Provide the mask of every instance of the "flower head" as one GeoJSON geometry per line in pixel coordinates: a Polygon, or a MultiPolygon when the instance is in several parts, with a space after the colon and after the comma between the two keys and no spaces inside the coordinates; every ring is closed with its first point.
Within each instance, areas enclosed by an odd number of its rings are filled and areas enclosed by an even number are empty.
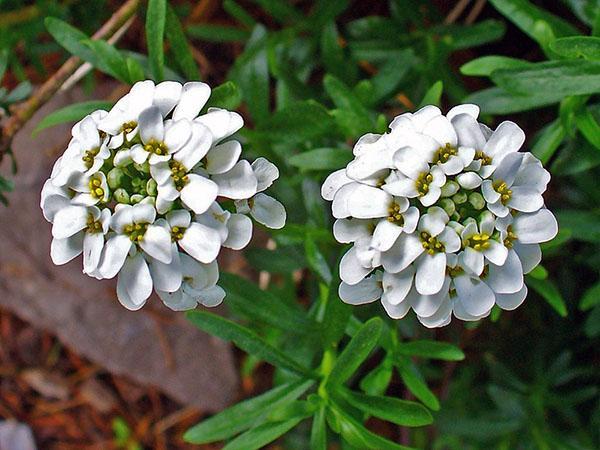
{"type": "Polygon", "coordinates": [[[411,308],[426,327],[436,327],[448,324],[452,315],[462,320],[477,320],[488,315],[494,305],[507,310],[516,308],[527,297],[522,275],[532,270],[541,260],[540,243],[550,240],[557,234],[557,222],[551,212],[545,208],[542,196],[551,176],[531,153],[519,151],[525,139],[523,131],[513,122],[502,122],[494,132],[477,121],[479,111],[476,105],[459,105],[444,115],[436,106],[427,106],[416,112],[403,114],[392,121],[389,132],[382,135],[368,134],[359,139],[353,150],[354,158],[347,167],[331,174],[322,185],[322,197],[332,202],[332,213],[335,218],[334,235],[339,242],[353,244],[340,263],[340,298],[350,304],[370,303],[379,299],[390,318],[403,318],[411,308]]]}
{"type": "Polygon", "coordinates": [[[66,151],[55,163],[50,179],[44,184],[40,204],[46,219],[53,224],[51,256],[55,264],[65,264],[83,253],[84,273],[99,279],[118,277],[117,296],[125,307],[132,310],[140,309],[154,290],[168,307],[175,310],[191,309],[198,305],[217,306],[226,294],[217,284],[219,276],[217,257],[222,246],[240,250],[250,242],[253,225],[250,217],[271,228],[282,228],[286,215],[283,206],[276,200],[263,193],[279,175],[278,169],[264,158],[258,158],[253,164],[241,159],[240,142],[229,138],[244,125],[238,113],[210,107],[205,114],[200,114],[210,96],[210,88],[205,83],[193,82],[184,84],[168,81],[155,85],[151,80],[138,83],[108,111],[95,111],[73,126],[71,140],[66,151]]]}

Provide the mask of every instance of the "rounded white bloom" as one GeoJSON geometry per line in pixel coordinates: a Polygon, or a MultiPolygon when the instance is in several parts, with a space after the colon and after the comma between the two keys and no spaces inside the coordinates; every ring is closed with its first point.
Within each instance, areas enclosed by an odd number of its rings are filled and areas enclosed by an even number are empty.
{"type": "Polygon", "coordinates": [[[98,279],[117,277],[117,295],[120,302],[131,311],[141,308],[154,290],[167,306],[175,310],[191,309],[198,305],[217,306],[226,295],[217,284],[219,275],[217,258],[222,246],[238,250],[244,248],[252,237],[252,218],[271,228],[281,228],[285,222],[285,210],[278,201],[263,193],[279,175],[278,168],[262,157],[251,163],[240,159],[242,148],[238,141],[227,139],[244,125],[240,114],[217,108],[209,108],[205,114],[200,114],[210,96],[210,87],[200,82],[181,83],[168,81],[155,85],[151,80],[138,83],[108,111],[95,111],[72,127],[72,138],[65,152],[55,163],[50,177],[42,189],[40,206],[46,219],[53,224],[51,255],[55,264],[65,264],[83,253],[83,272],[98,279]]]}
{"type": "Polygon", "coordinates": [[[462,320],[477,320],[489,315],[494,305],[507,310],[516,309],[528,294],[522,277],[541,261],[540,243],[551,240],[558,232],[557,220],[544,206],[543,195],[551,176],[531,153],[519,151],[525,139],[523,131],[513,122],[503,122],[493,131],[476,121],[480,110],[474,105],[458,105],[444,115],[436,106],[427,106],[416,112],[403,114],[392,121],[389,132],[383,135],[368,134],[359,139],[353,150],[355,158],[346,168],[333,173],[325,180],[321,191],[323,198],[332,202],[332,213],[336,219],[333,230],[336,241],[353,244],[340,263],[340,296],[344,302],[357,305],[380,300],[389,317],[400,319],[412,309],[426,327],[438,327],[450,323],[452,315],[462,320]]]}

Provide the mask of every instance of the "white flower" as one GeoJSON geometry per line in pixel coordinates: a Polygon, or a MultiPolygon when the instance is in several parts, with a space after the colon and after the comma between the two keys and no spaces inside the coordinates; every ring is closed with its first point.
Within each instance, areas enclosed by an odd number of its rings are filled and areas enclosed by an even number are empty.
{"type": "Polygon", "coordinates": [[[528,293],[522,277],[541,261],[539,243],[553,239],[558,229],[554,216],[545,208],[542,196],[551,177],[533,155],[519,150],[524,141],[523,131],[512,122],[504,122],[494,131],[477,122],[478,108],[474,105],[459,105],[443,115],[438,107],[430,106],[397,117],[390,125],[390,132],[383,135],[368,134],[359,139],[353,150],[355,158],[346,168],[333,173],[325,180],[321,191],[323,198],[332,202],[332,213],[336,219],[333,231],[338,242],[354,244],[340,262],[340,296],[344,302],[357,305],[379,300],[391,318],[401,319],[412,309],[425,327],[438,327],[450,323],[452,315],[462,320],[478,320],[489,315],[494,305],[510,310],[521,304],[528,293]]]}
{"type": "Polygon", "coordinates": [[[264,158],[259,158],[252,164],[240,158],[242,149],[238,141],[226,140],[243,126],[240,114],[217,108],[209,108],[206,114],[199,115],[210,95],[210,88],[202,82],[180,83],[168,81],[156,85],[151,81],[138,82],[109,112],[95,111],[75,125],[66,151],[55,163],[50,177],[42,189],[40,204],[45,218],[53,224],[52,258],[56,264],[63,264],[83,253],[84,272],[97,279],[118,277],[117,294],[119,300],[127,309],[136,310],[143,306],[154,290],[168,307],[177,310],[189,309],[198,305],[217,306],[226,295],[218,285],[218,265],[216,260],[222,246],[237,250],[244,248],[252,237],[252,218],[272,228],[281,228],[285,221],[285,210],[279,202],[263,193],[279,175],[277,168],[264,158]]]}

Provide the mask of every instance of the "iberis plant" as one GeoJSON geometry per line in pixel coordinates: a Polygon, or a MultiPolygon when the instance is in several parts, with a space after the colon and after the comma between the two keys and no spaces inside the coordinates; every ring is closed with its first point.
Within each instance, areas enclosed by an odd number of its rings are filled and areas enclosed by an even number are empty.
{"type": "Polygon", "coordinates": [[[551,240],[558,232],[557,220],[546,207],[542,197],[551,176],[531,153],[519,151],[525,140],[524,132],[514,122],[505,121],[493,130],[477,121],[479,110],[477,106],[465,104],[453,108],[444,116],[436,106],[427,106],[414,113],[403,114],[393,119],[386,134],[368,134],[361,137],[353,148],[354,159],[345,168],[331,174],[322,185],[322,197],[332,202],[335,238],[340,242],[353,244],[341,261],[339,294],[343,301],[357,305],[379,300],[391,318],[403,318],[411,308],[426,327],[439,327],[449,323],[452,315],[467,322],[488,316],[494,306],[511,311],[523,302],[527,294],[523,276],[539,264],[541,257],[540,243],[551,240]]]}
{"type": "Polygon", "coordinates": [[[52,225],[51,257],[55,264],[65,264],[83,253],[83,272],[98,279],[109,279],[118,275],[117,290],[118,299],[127,309],[136,310],[142,307],[154,289],[165,304],[173,310],[191,309],[198,305],[217,306],[226,294],[217,284],[219,273],[216,259],[222,247],[238,250],[246,246],[251,239],[253,226],[251,218],[270,228],[282,228],[287,214],[278,201],[263,193],[279,175],[277,167],[262,157],[251,163],[240,158],[242,149],[239,142],[229,138],[244,125],[240,114],[217,108],[210,108],[200,115],[211,94],[209,86],[200,82],[181,83],[168,81],[155,85],[151,80],[138,83],[108,111],[95,111],[75,125],[67,149],[57,161],[42,191],[41,206],[45,217],[52,225]]]}

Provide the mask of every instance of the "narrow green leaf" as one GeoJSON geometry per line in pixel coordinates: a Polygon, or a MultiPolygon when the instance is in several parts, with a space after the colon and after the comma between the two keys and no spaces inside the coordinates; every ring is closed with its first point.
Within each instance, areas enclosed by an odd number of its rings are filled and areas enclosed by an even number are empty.
{"type": "Polygon", "coordinates": [[[577,127],[586,139],[595,147],[600,150],[600,126],[594,116],[589,109],[585,109],[579,113],[575,117],[575,122],[577,127]]]}
{"type": "Polygon", "coordinates": [[[586,291],[582,297],[579,305],[579,309],[583,311],[589,310],[599,304],[600,304],[600,281],[586,291]]]}
{"type": "Polygon", "coordinates": [[[430,412],[425,407],[418,403],[385,396],[377,396],[364,394],[345,389],[339,391],[345,400],[353,406],[368,414],[402,426],[415,427],[427,425],[433,423],[433,418],[430,412]]]}
{"type": "Polygon", "coordinates": [[[434,359],[438,359],[452,361],[458,361],[463,360],[465,356],[461,349],[449,343],[429,340],[416,340],[412,341],[399,343],[395,350],[399,355],[408,356],[415,356],[434,359]]]}
{"type": "Polygon", "coordinates": [[[265,445],[273,441],[289,431],[306,417],[298,417],[280,422],[266,422],[242,434],[223,447],[223,450],[255,450],[264,448],[265,445]]]}
{"type": "Polygon", "coordinates": [[[255,284],[238,276],[227,273],[220,273],[220,284],[227,292],[230,299],[231,306],[237,311],[242,313],[248,317],[281,329],[288,331],[295,331],[301,333],[305,333],[312,328],[316,327],[315,323],[309,319],[305,312],[295,305],[287,303],[270,292],[259,289],[255,284]]]}
{"type": "Polygon", "coordinates": [[[241,102],[241,94],[236,84],[230,80],[213,89],[210,97],[207,103],[206,107],[217,107],[232,110],[238,107],[241,102]]]}
{"type": "Polygon", "coordinates": [[[462,25],[442,25],[434,27],[429,31],[434,39],[439,39],[452,50],[457,50],[466,49],[496,41],[500,39],[504,35],[505,29],[504,23],[498,20],[488,19],[468,26],[462,25]]]}
{"type": "Polygon", "coordinates": [[[108,110],[112,106],[112,102],[102,101],[87,101],[70,105],[53,112],[44,117],[37,125],[32,134],[35,136],[41,131],[45,129],[62,123],[78,121],[95,110],[102,109],[108,110]]]}
{"type": "Polygon", "coordinates": [[[187,29],[187,34],[194,38],[211,42],[244,42],[249,38],[250,34],[248,31],[237,27],[208,24],[204,24],[200,25],[190,25],[187,29]]]}
{"type": "Polygon", "coordinates": [[[326,406],[322,405],[313,417],[311,430],[310,443],[310,450],[327,450],[327,439],[326,416],[326,406]]]}
{"type": "Polygon", "coordinates": [[[343,438],[350,444],[357,449],[385,450],[416,450],[411,448],[397,444],[382,437],[372,432],[365,427],[358,421],[349,415],[341,413],[338,406],[336,410],[337,419],[340,426],[340,432],[343,438]]]}
{"type": "Polygon", "coordinates": [[[545,97],[552,100],[559,96],[585,95],[600,92],[600,62],[580,61],[553,61],[534,64],[524,68],[502,69],[492,73],[491,78],[498,86],[509,92],[524,95],[536,92],[536,96],[545,97]]]}
{"type": "Polygon", "coordinates": [[[130,76],[125,58],[114,46],[103,40],[87,40],[83,43],[92,49],[102,66],[106,67],[111,75],[125,83],[130,83],[129,75],[130,76]]]}
{"type": "Polygon", "coordinates": [[[287,0],[251,0],[255,3],[259,5],[276,20],[281,23],[285,24],[303,19],[303,14],[297,9],[287,0]]]}
{"type": "Polygon", "coordinates": [[[208,333],[227,341],[231,341],[241,349],[250,354],[275,366],[286,369],[301,375],[305,375],[310,374],[308,370],[279,350],[268,343],[252,331],[234,322],[211,313],[199,311],[192,311],[187,314],[188,319],[199,328],[208,333]]]}
{"type": "Polygon", "coordinates": [[[64,48],[72,54],[79,57],[104,71],[99,65],[99,59],[94,53],[92,49],[84,43],[90,39],[87,35],[78,29],[63,21],[53,17],[46,17],[45,22],[46,28],[55,40],[64,48]]]}
{"type": "Polygon", "coordinates": [[[407,48],[390,54],[389,60],[385,61],[379,68],[378,72],[370,80],[373,86],[373,91],[370,104],[376,104],[381,101],[388,100],[390,96],[397,93],[403,81],[407,79],[417,60],[413,48],[407,48]]]}
{"type": "Polygon", "coordinates": [[[532,288],[547,301],[550,306],[562,317],[566,317],[568,313],[565,301],[555,284],[550,279],[540,280],[527,275],[526,280],[528,286],[532,288]]]}
{"type": "Polygon", "coordinates": [[[254,28],[256,22],[252,16],[241,6],[237,2],[233,0],[225,0],[223,3],[223,9],[229,14],[233,17],[239,22],[249,28],[254,28]]]}
{"type": "Polygon", "coordinates": [[[542,45],[546,45],[538,31],[540,29],[535,26],[539,22],[546,22],[556,37],[560,37],[579,34],[578,30],[569,23],[562,19],[534,5],[527,0],[490,0],[490,2],[496,9],[525,33],[542,45]]]}
{"type": "Polygon", "coordinates": [[[414,364],[407,357],[399,357],[401,358],[396,358],[394,362],[406,387],[414,394],[416,398],[423,402],[427,407],[435,411],[440,409],[439,401],[424,381],[422,376],[414,364]]]}
{"type": "Polygon", "coordinates": [[[148,53],[152,71],[156,82],[164,80],[164,50],[163,43],[165,28],[167,4],[166,0],[149,0],[148,4],[145,28],[148,53]]]}
{"type": "Polygon", "coordinates": [[[474,59],[465,64],[460,67],[460,72],[465,75],[472,76],[490,76],[494,70],[512,68],[520,68],[529,66],[531,63],[524,60],[502,56],[491,55],[474,59]]]}
{"type": "Polygon", "coordinates": [[[584,58],[590,60],[600,60],[600,37],[580,36],[574,36],[572,37],[560,38],[550,43],[550,48],[559,55],[569,58],[584,58]]]}
{"type": "Polygon", "coordinates": [[[316,243],[312,237],[308,235],[305,240],[305,251],[308,263],[312,270],[326,283],[330,283],[332,279],[332,272],[325,258],[319,249],[316,243]]]}
{"type": "Polygon", "coordinates": [[[351,62],[347,56],[345,51],[340,44],[340,37],[336,23],[331,21],[323,27],[320,37],[320,47],[321,59],[324,67],[327,72],[336,76],[346,82],[353,82],[357,73],[357,66],[351,62]]]}
{"type": "Polygon", "coordinates": [[[538,280],[545,280],[547,279],[549,274],[548,273],[547,269],[540,264],[533,269],[528,273],[529,276],[538,280]]]}
{"type": "Polygon", "coordinates": [[[318,0],[310,15],[309,19],[313,27],[320,28],[330,21],[334,21],[342,12],[348,8],[350,1],[348,0],[318,0]]]}
{"type": "Polygon", "coordinates": [[[126,62],[130,83],[135,83],[135,82],[144,80],[145,78],[144,70],[140,63],[135,59],[131,57],[127,57],[126,62]]]}
{"type": "Polygon", "coordinates": [[[374,123],[370,113],[354,93],[354,92],[345,85],[342,81],[328,73],[324,78],[323,84],[326,92],[338,109],[332,112],[338,123],[345,132],[348,137],[356,137],[369,131],[374,127],[374,123]]]}
{"type": "Polygon", "coordinates": [[[441,98],[443,90],[443,81],[436,81],[428,90],[425,94],[418,108],[420,108],[429,105],[440,105],[441,98]]]}
{"type": "Polygon", "coordinates": [[[25,100],[31,93],[33,89],[31,83],[27,80],[26,80],[19,83],[3,100],[6,103],[10,104],[19,102],[25,100]]]}
{"type": "Polygon", "coordinates": [[[176,61],[185,76],[189,80],[197,80],[201,79],[198,67],[191,51],[189,42],[188,42],[182,27],[181,23],[174,10],[170,5],[167,5],[165,34],[171,45],[170,50],[173,54],[176,61]]]}
{"type": "MultiPolygon", "coordinates": [[[[351,306],[345,303],[339,298],[338,289],[341,281],[339,277],[339,270],[334,270],[332,280],[328,288],[326,305],[321,325],[323,348],[327,350],[331,346],[338,343],[345,333],[347,323],[352,313],[351,306]]],[[[334,267],[339,267],[339,263],[344,252],[342,252],[339,257],[337,263],[334,267]]]]}
{"type": "Polygon", "coordinates": [[[192,427],[184,435],[184,440],[191,443],[200,444],[223,440],[231,437],[262,422],[272,410],[290,403],[299,397],[315,383],[311,380],[301,380],[295,382],[282,385],[256,397],[243,401],[192,427]]]}
{"type": "Polygon", "coordinates": [[[320,148],[290,156],[288,160],[289,164],[304,170],[336,170],[346,166],[351,160],[353,156],[351,151],[349,149],[337,148],[320,148]]]}
{"type": "Polygon", "coordinates": [[[382,330],[383,324],[380,318],[374,317],[365,323],[352,338],[339,356],[328,378],[328,383],[332,385],[341,384],[348,380],[356,371],[375,347],[379,339],[382,330]]]}
{"type": "Polygon", "coordinates": [[[534,142],[532,149],[532,153],[544,164],[548,163],[562,142],[566,134],[565,130],[560,120],[555,120],[548,125],[538,133],[534,142]]]}
{"type": "Polygon", "coordinates": [[[497,87],[493,87],[476,92],[464,98],[464,103],[474,103],[481,107],[482,113],[491,114],[508,114],[536,109],[541,107],[560,102],[565,97],[561,94],[556,94],[551,92],[537,93],[537,91],[530,95],[517,95],[497,87]]]}
{"type": "Polygon", "coordinates": [[[370,395],[383,395],[388,388],[392,378],[393,372],[393,366],[388,356],[386,356],[381,363],[361,379],[360,384],[361,390],[370,395]]]}

